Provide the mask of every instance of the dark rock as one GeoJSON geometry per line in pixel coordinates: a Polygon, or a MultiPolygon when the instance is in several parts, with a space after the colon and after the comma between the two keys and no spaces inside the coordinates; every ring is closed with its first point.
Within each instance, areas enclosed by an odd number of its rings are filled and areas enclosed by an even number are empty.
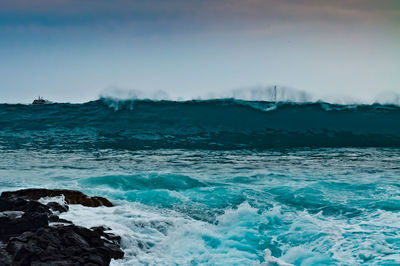
{"type": "Polygon", "coordinates": [[[101,226],[97,227],[92,227],[91,230],[105,238],[104,239],[104,245],[108,248],[109,248],[113,258],[118,259],[123,258],[124,254],[120,248],[119,248],[121,241],[121,237],[111,233],[104,232],[112,229],[107,227],[101,226]]]}
{"type": "Polygon", "coordinates": [[[49,223],[55,223],[70,224],[74,224],[70,221],[62,218],[60,218],[56,215],[51,215],[49,218],[49,223]]]}
{"type": "Polygon", "coordinates": [[[104,232],[112,229],[107,227],[101,226],[97,226],[99,227],[93,227],[90,229],[102,236],[109,241],[113,242],[112,243],[120,245],[121,241],[121,237],[111,233],[104,232]]]}
{"type": "Polygon", "coordinates": [[[44,197],[54,197],[64,195],[65,201],[69,204],[80,204],[84,206],[93,207],[104,206],[111,207],[114,205],[110,201],[105,198],[101,197],[89,197],[81,192],[77,191],[69,190],[51,189],[25,189],[11,192],[3,192],[0,197],[4,199],[11,198],[19,198],[31,200],[38,200],[44,197]]]}
{"type": "Polygon", "coordinates": [[[49,216],[49,220],[48,218],[49,223],[58,222],[59,222],[59,218],[60,219],[57,215],[53,214],[49,216]]]}
{"type": "Polygon", "coordinates": [[[124,253],[120,248],[118,245],[112,244],[105,242],[104,244],[107,249],[108,249],[107,252],[109,252],[110,256],[115,259],[122,259],[124,257],[124,253]]]}
{"type": "Polygon", "coordinates": [[[60,213],[67,212],[69,209],[68,205],[62,205],[56,202],[50,202],[46,204],[48,205],[47,206],[53,211],[58,211],[60,213]]]}
{"type": "Polygon", "coordinates": [[[4,212],[0,212],[0,218],[3,217],[8,217],[10,219],[16,219],[21,218],[24,213],[23,211],[2,211],[4,212]]]}
{"type": "Polygon", "coordinates": [[[27,200],[20,198],[4,198],[0,195],[0,212],[5,211],[17,211],[30,212],[34,212],[45,213],[49,215],[51,214],[50,208],[47,206],[40,203],[36,201],[27,200]]]}
{"type": "Polygon", "coordinates": [[[118,246],[107,243],[107,246],[98,234],[86,228],[70,225],[71,226],[53,227],[45,227],[33,232],[26,232],[17,237],[11,238],[6,248],[12,259],[13,263],[20,265],[47,265],[51,264],[72,265],[85,265],[91,263],[95,265],[109,265],[111,258],[123,258],[123,253],[118,246]]]}
{"type": "Polygon", "coordinates": [[[43,213],[33,212],[25,212],[21,217],[15,216],[10,216],[0,215],[0,241],[8,240],[10,237],[18,235],[26,231],[30,230],[34,230],[48,225],[48,218],[47,214],[43,213]]]}
{"type": "Polygon", "coordinates": [[[46,265],[62,266],[71,265],[109,265],[111,258],[118,259],[123,258],[124,252],[119,248],[121,237],[105,232],[112,229],[105,227],[96,227],[92,230],[74,225],[69,221],[60,218],[50,210],[60,212],[68,211],[68,206],[64,206],[52,201],[46,205],[34,201],[40,198],[58,196],[67,191],[69,196],[65,195],[66,201],[72,203],[78,203],[86,206],[91,205],[98,206],[106,204],[110,206],[109,201],[103,198],[95,197],[89,197],[77,191],[59,190],[48,192],[51,190],[22,190],[14,192],[3,192],[0,198],[0,266],[29,265],[35,266],[46,265]],[[53,224],[49,227],[49,222],[57,222],[61,224],[53,224]]]}
{"type": "Polygon", "coordinates": [[[13,264],[11,264],[12,262],[11,257],[6,250],[0,248],[0,265],[5,266],[10,266],[13,264]]]}
{"type": "Polygon", "coordinates": [[[48,217],[52,214],[48,207],[38,202],[34,201],[30,201],[18,198],[12,199],[4,199],[0,198],[0,240],[7,240],[11,237],[22,233],[28,230],[34,230],[41,227],[48,225],[48,217]],[[19,211],[19,215],[15,214],[19,211]]]}
{"type": "Polygon", "coordinates": [[[56,221],[60,223],[72,224],[72,222],[68,220],[60,218],[56,221]]]}

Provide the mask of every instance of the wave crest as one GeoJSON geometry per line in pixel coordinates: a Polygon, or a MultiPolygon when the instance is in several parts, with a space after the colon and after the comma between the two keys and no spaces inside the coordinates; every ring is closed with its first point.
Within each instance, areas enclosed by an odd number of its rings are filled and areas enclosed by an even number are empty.
{"type": "Polygon", "coordinates": [[[231,98],[225,99],[179,101],[153,100],[119,100],[108,98],[102,98],[99,100],[82,104],[55,104],[42,106],[26,105],[0,105],[0,145],[11,147],[39,146],[43,148],[76,148],[157,149],[181,148],[186,149],[257,149],[299,147],[400,147],[400,125],[394,122],[400,119],[400,106],[376,104],[368,105],[340,105],[321,102],[307,103],[258,101],[248,101],[231,98]]]}

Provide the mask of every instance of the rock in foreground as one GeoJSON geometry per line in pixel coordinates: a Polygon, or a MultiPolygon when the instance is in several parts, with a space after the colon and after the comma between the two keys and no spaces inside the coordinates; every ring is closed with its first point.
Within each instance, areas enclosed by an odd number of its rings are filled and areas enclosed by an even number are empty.
{"type": "Polygon", "coordinates": [[[110,201],[105,198],[101,197],[89,197],[81,192],[79,191],[68,190],[52,189],[25,189],[9,192],[3,192],[1,195],[2,198],[21,198],[29,200],[38,200],[44,197],[55,197],[63,195],[67,204],[80,204],[84,206],[93,207],[104,206],[111,207],[114,205],[110,201]]]}
{"type": "MultiPolygon", "coordinates": [[[[67,206],[63,206],[52,201],[46,205],[40,203],[35,200],[42,198],[37,195],[52,196],[58,196],[63,195],[67,198],[65,194],[60,194],[60,191],[64,192],[68,195],[79,195],[87,204],[87,199],[100,198],[95,196],[91,198],[80,192],[64,190],[41,190],[32,189],[30,190],[22,190],[14,192],[3,192],[0,197],[0,265],[98,265],[109,265],[111,259],[120,259],[125,255],[119,246],[120,237],[104,232],[110,228],[101,227],[97,227],[92,230],[82,227],[74,225],[68,221],[60,219],[52,210],[56,210],[60,212],[68,210],[67,206]],[[53,224],[50,222],[63,222],[53,224]]],[[[108,200],[104,201],[102,197],[102,202],[109,202],[108,200]]],[[[69,202],[78,202],[70,200],[69,202]]]]}

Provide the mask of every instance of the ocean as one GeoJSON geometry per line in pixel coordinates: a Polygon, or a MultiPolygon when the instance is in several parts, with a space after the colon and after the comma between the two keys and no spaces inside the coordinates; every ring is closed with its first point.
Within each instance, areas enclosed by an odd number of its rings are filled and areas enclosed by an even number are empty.
{"type": "Polygon", "coordinates": [[[0,104],[0,191],[37,187],[75,189],[90,195],[105,196],[117,206],[95,208],[73,205],[61,217],[87,227],[105,225],[122,238],[121,246],[125,253],[124,259],[112,261],[113,265],[400,265],[400,107],[393,105],[337,105],[320,102],[312,103],[277,103],[229,99],[184,101],[118,100],[104,98],[83,104],[16,105],[0,104]]]}

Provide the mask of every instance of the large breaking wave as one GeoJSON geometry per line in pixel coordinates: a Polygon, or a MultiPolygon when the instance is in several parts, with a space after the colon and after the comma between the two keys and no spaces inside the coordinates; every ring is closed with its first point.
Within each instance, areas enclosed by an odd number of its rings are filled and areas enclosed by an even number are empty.
{"type": "Polygon", "coordinates": [[[4,148],[27,148],[32,147],[69,149],[73,148],[92,149],[110,148],[117,149],[156,149],[160,148],[197,149],[259,149],[297,147],[400,147],[400,107],[393,105],[337,105],[320,102],[306,103],[247,101],[231,99],[178,101],[131,100],[114,100],[110,98],[102,98],[96,101],[80,104],[20,105],[0,104],[0,145],[4,148]]]}

